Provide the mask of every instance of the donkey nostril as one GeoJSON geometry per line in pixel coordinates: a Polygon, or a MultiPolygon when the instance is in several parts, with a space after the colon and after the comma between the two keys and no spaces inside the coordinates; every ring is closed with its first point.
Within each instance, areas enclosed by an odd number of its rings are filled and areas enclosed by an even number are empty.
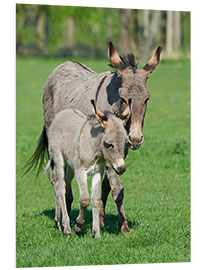
{"type": "Polygon", "coordinates": [[[129,134],[129,141],[132,143],[136,143],[138,144],[142,143],[144,139],[143,136],[130,136],[129,134]]]}
{"type": "Polygon", "coordinates": [[[126,170],[126,166],[125,165],[121,165],[120,168],[119,166],[117,170],[119,174],[123,174],[126,170]]]}
{"type": "Polygon", "coordinates": [[[144,139],[142,135],[141,138],[139,142],[140,143],[142,143],[144,139]]]}

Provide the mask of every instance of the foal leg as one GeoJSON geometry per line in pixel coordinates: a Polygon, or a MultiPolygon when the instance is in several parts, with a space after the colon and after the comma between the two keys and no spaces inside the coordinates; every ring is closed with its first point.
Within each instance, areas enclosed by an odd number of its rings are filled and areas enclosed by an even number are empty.
{"type": "Polygon", "coordinates": [[[74,198],[73,197],[71,185],[71,182],[74,176],[74,171],[67,163],[66,167],[65,172],[66,170],[65,174],[66,188],[66,203],[68,214],[70,214],[71,209],[71,205],[73,201],[74,198]]]}
{"type": "Polygon", "coordinates": [[[67,210],[66,205],[65,195],[66,191],[64,177],[64,168],[63,159],[62,155],[59,154],[58,156],[56,155],[54,156],[55,166],[53,170],[51,172],[51,179],[54,174],[56,180],[54,183],[54,192],[56,200],[56,209],[58,213],[58,208],[60,208],[60,217],[59,219],[57,215],[57,222],[60,223],[60,219],[62,221],[63,231],[67,236],[68,237],[70,237],[71,233],[70,221],[67,210]]]}
{"type": "Polygon", "coordinates": [[[99,217],[99,215],[101,204],[101,180],[102,176],[101,173],[95,173],[92,177],[92,193],[91,197],[93,208],[93,220],[92,235],[98,238],[102,237],[100,235],[99,217]]]}
{"type": "Polygon", "coordinates": [[[82,229],[82,225],[84,224],[85,212],[90,202],[90,199],[88,191],[87,180],[87,173],[82,169],[75,171],[75,174],[79,189],[80,197],[80,209],[79,214],[76,220],[77,222],[77,224],[75,226],[75,230],[77,233],[81,233],[82,229]]]}
{"type": "Polygon", "coordinates": [[[58,195],[55,190],[54,186],[57,180],[56,174],[55,170],[52,170],[50,173],[51,182],[52,182],[54,190],[55,202],[55,207],[56,205],[55,212],[55,217],[54,219],[60,231],[61,230],[62,230],[60,222],[60,212],[61,212],[60,208],[60,204],[58,195]]]}
{"type": "Polygon", "coordinates": [[[125,216],[123,204],[124,193],[124,189],[121,184],[120,181],[119,177],[112,167],[108,164],[106,162],[106,176],[109,180],[110,185],[112,192],[112,196],[116,204],[118,212],[119,224],[121,231],[126,232],[130,232],[130,229],[129,229],[127,220],[125,216]]]}

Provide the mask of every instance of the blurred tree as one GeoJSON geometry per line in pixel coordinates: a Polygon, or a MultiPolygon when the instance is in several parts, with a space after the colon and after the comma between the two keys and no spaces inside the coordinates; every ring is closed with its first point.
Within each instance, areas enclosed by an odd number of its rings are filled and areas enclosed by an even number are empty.
{"type": "Polygon", "coordinates": [[[121,20],[120,27],[120,43],[119,48],[121,53],[125,53],[129,49],[130,45],[130,41],[131,35],[130,28],[132,15],[131,14],[131,9],[120,9],[120,22],[121,20]]]}
{"type": "Polygon", "coordinates": [[[174,14],[174,48],[176,49],[180,49],[181,45],[181,12],[179,11],[175,11],[174,14]]]}
{"type": "Polygon", "coordinates": [[[37,17],[36,29],[37,39],[37,43],[39,47],[39,48],[43,49],[44,47],[44,18],[42,14],[40,12],[37,17]]]}
{"type": "Polygon", "coordinates": [[[67,46],[69,47],[73,47],[74,45],[74,21],[73,17],[67,17],[67,46]]]}
{"type": "Polygon", "coordinates": [[[128,9],[106,8],[77,7],[71,6],[38,5],[22,4],[16,4],[16,47],[17,53],[26,54],[68,55],[81,56],[106,56],[106,41],[111,39],[119,48],[119,52],[123,54],[132,51],[138,55],[142,55],[144,60],[148,59],[153,49],[161,43],[165,49],[166,55],[170,56],[174,56],[174,51],[180,55],[180,51],[186,53],[190,51],[190,12],[159,11],[128,9]]]}
{"type": "Polygon", "coordinates": [[[144,10],[143,13],[143,23],[144,33],[144,37],[146,40],[149,34],[149,13],[150,15],[149,10],[144,10]]]}
{"type": "Polygon", "coordinates": [[[141,58],[142,61],[145,61],[149,59],[152,51],[152,49],[154,49],[156,39],[158,34],[159,26],[161,11],[157,10],[158,11],[153,11],[152,14],[151,21],[150,19],[149,26],[148,34],[145,38],[142,49],[141,58]]]}
{"type": "Polygon", "coordinates": [[[190,12],[181,12],[181,26],[182,29],[181,38],[182,36],[181,41],[181,45],[182,45],[181,47],[184,53],[189,52],[190,52],[190,37],[191,39],[190,34],[190,20],[191,20],[190,16],[190,12]]]}
{"type": "Polygon", "coordinates": [[[166,28],[166,53],[168,57],[171,57],[172,56],[173,48],[173,12],[171,11],[167,11],[167,15],[166,28]]]}
{"type": "Polygon", "coordinates": [[[106,24],[106,37],[107,41],[110,40],[111,40],[112,36],[112,15],[111,17],[110,9],[107,9],[106,24]]]}

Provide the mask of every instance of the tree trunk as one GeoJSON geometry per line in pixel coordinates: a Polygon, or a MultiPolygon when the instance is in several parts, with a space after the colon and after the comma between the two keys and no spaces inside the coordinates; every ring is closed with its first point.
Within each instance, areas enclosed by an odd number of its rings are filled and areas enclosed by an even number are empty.
{"type": "Polygon", "coordinates": [[[121,9],[120,12],[120,21],[121,19],[120,26],[121,24],[120,33],[120,51],[121,53],[125,53],[129,50],[130,44],[130,33],[131,15],[131,10],[129,9],[121,9]]]}
{"type": "Polygon", "coordinates": [[[173,11],[167,11],[166,29],[166,53],[168,57],[172,56],[173,50],[173,11]]]}
{"type": "Polygon", "coordinates": [[[50,35],[49,30],[50,32],[49,25],[49,16],[50,15],[46,14],[45,21],[45,44],[44,42],[45,46],[45,50],[44,50],[46,55],[47,54],[49,53],[49,33],[50,35]]]}
{"type": "Polygon", "coordinates": [[[68,17],[67,20],[67,46],[71,48],[74,46],[74,21],[72,17],[68,17]]]}
{"type": "Polygon", "coordinates": [[[42,15],[40,14],[38,17],[36,25],[36,26],[37,42],[40,49],[43,49],[44,45],[44,19],[42,15]]]}
{"type": "Polygon", "coordinates": [[[179,49],[181,46],[181,16],[180,11],[175,11],[174,14],[174,47],[175,49],[179,49]]]}
{"type": "Polygon", "coordinates": [[[151,56],[152,50],[158,44],[155,44],[155,43],[157,36],[159,28],[159,23],[160,19],[161,11],[157,10],[158,11],[153,11],[152,17],[151,20],[149,29],[149,33],[146,39],[145,40],[144,44],[141,50],[141,54],[142,54],[141,60],[144,61],[149,60],[150,56],[151,56]]]}
{"type": "Polygon", "coordinates": [[[106,25],[107,29],[106,27],[106,37],[107,41],[111,40],[112,36],[112,24],[111,15],[109,11],[110,10],[107,10],[106,25]]]}
{"type": "Polygon", "coordinates": [[[143,35],[144,33],[144,38],[147,39],[149,34],[149,10],[144,10],[143,13],[143,24],[144,30],[143,35]]]}

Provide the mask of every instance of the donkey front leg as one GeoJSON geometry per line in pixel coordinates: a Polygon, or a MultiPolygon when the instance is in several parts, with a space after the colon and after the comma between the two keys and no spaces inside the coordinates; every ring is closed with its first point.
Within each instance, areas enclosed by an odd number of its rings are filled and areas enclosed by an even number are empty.
{"type": "Polygon", "coordinates": [[[111,187],[108,179],[106,175],[106,173],[102,183],[102,188],[101,201],[100,214],[99,219],[100,217],[100,226],[103,227],[104,227],[104,220],[103,222],[105,212],[106,202],[109,194],[111,190],[111,187]]]}
{"type": "Polygon", "coordinates": [[[85,170],[81,169],[79,170],[75,170],[75,174],[79,189],[80,199],[80,209],[79,214],[76,220],[77,222],[76,226],[75,224],[75,229],[76,233],[81,233],[82,231],[82,225],[84,224],[85,218],[85,212],[90,202],[90,199],[88,191],[87,178],[87,174],[85,170]]]}
{"type": "Polygon", "coordinates": [[[102,174],[100,173],[95,173],[92,177],[92,193],[91,197],[93,208],[93,222],[92,233],[95,237],[99,238],[101,237],[100,234],[99,215],[101,206],[101,184],[102,174]]]}
{"type": "MultiPolygon", "coordinates": [[[[116,204],[118,210],[119,226],[122,232],[130,232],[130,229],[129,229],[127,220],[125,216],[123,203],[124,195],[124,189],[121,184],[120,181],[119,177],[112,167],[108,164],[106,162],[106,174],[105,176],[109,181],[112,192],[112,196],[116,204]]],[[[104,213],[104,210],[103,211],[104,213]]],[[[100,212],[101,214],[101,211],[100,212]]]]}

